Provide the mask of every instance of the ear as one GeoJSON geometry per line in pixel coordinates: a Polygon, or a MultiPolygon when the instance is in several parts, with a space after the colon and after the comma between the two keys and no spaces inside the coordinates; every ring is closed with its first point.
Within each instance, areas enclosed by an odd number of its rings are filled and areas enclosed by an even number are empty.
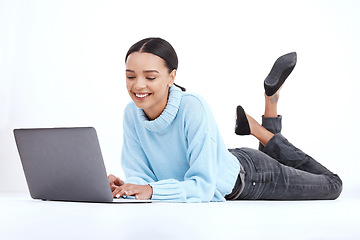
{"type": "Polygon", "coordinates": [[[175,68],[174,71],[173,69],[169,76],[170,80],[169,78],[170,82],[169,80],[169,86],[172,86],[175,80],[176,75],[177,71],[175,68]]]}

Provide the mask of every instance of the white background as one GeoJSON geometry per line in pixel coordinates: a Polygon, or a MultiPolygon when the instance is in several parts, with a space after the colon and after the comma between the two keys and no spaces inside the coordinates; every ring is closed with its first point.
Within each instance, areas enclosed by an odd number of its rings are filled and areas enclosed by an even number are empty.
{"type": "Polygon", "coordinates": [[[161,37],[169,41],[177,51],[179,59],[177,83],[205,97],[211,106],[228,147],[257,147],[257,142],[250,136],[240,137],[233,134],[235,109],[238,104],[259,121],[263,110],[263,81],[278,56],[295,50],[298,55],[298,63],[282,90],[278,113],[283,115],[283,133],[290,141],[333,171],[339,174],[344,183],[344,195],[357,195],[360,188],[358,136],[360,136],[359,85],[360,1],[239,1],[157,1],[79,1],[73,0],[45,1],[12,1],[0,0],[0,192],[28,191],[12,133],[13,128],[43,127],[93,126],[97,129],[108,173],[123,175],[120,166],[120,159],[122,140],[122,120],[124,107],[130,100],[125,88],[124,57],[129,47],[138,40],[147,37],[161,37]]]}

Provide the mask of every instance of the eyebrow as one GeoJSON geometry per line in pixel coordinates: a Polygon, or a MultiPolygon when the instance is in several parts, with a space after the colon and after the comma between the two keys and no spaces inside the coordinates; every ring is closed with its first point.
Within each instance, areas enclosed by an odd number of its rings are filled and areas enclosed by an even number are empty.
{"type": "MultiPolygon", "coordinates": [[[[153,73],[151,72],[159,73],[159,71],[155,70],[145,70],[142,72],[147,73],[153,73]]],[[[126,69],[126,73],[127,72],[135,73],[135,71],[128,69],[126,69]]]]}
{"type": "Polygon", "coordinates": [[[159,73],[157,70],[146,70],[142,72],[146,73],[150,73],[154,72],[159,73]]]}

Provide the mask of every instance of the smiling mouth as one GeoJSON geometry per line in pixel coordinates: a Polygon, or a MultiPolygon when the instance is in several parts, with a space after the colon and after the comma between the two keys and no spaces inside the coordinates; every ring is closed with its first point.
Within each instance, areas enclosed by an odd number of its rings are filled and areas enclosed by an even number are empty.
{"type": "Polygon", "coordinates": [[[135,97],[139,99],[143,99],[151,95],[151,93],[134,93],[135,97]]]}

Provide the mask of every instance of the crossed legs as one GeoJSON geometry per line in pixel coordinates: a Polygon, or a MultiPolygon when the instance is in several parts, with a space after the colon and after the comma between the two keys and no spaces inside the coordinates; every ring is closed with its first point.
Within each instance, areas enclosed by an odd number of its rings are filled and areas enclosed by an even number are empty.
{"type": "Polygon", "coordinates": [[[246,173],[244,182],[245,186],[243,191],[237,199],[288,200],[295,200],[336,199],[340,194],[342,190],[342,181],[338,176],[330,171],[311,157],[291,144],[286,138],[281,135],[281,122],[282,118],[277,113],[277,101],[279,97],[279,92],[270,97],[265,95],[265,111],[261,125],[249,115],[245,113],[250,129],[250,134],[256,137],[260,142],[259,151],[254,149],[244,148],[234,150],[233,153],[237,157],[244,168],[246,173]]]}
{"type": "MultiPolygon", "coordinates": [[[[245,113],[249,124],[250,130],[250,134],[257,138],[262,145],[266,146],[269,141],[274,135],[274,133],[265,128],[249,115],[245,113]]],[[[266,118],[276,118],[278,117],[277,110],[277,104],[279,97],[279,91],[274,94],[275,95],[269,96],[268,97],[265,93],[265,109],[263,117],[266,118]]]]}
{"type": "Polygon", "coordinates": [[[244,182],[245,186],[243,191],[237,199],[262,199],[285,200],[336,199],[340,194],[342,190],[342,181],[338,176],[330,171],[304,152],[292,145],[286,138],[281,135],[281,122],[282,118],[277,113],[277,105],[279,97],[280,86],[273,95],[269,96],[265,93],[265,108],[262,125],[261,125],[240,107],[241,111],[238,110],[238,118],[235,132],[240,135],[246,135],[251,134],[259,140],[260,144],[259,151],[247,148],[236,149],[231,152],[237,157],[244,168],[246,173],[244,182]],[[247,127],[239,127],[240,123],[248,123],[247,127]],[[243,129],[250,129],[250,131],[241,131],[243,129]]]}

